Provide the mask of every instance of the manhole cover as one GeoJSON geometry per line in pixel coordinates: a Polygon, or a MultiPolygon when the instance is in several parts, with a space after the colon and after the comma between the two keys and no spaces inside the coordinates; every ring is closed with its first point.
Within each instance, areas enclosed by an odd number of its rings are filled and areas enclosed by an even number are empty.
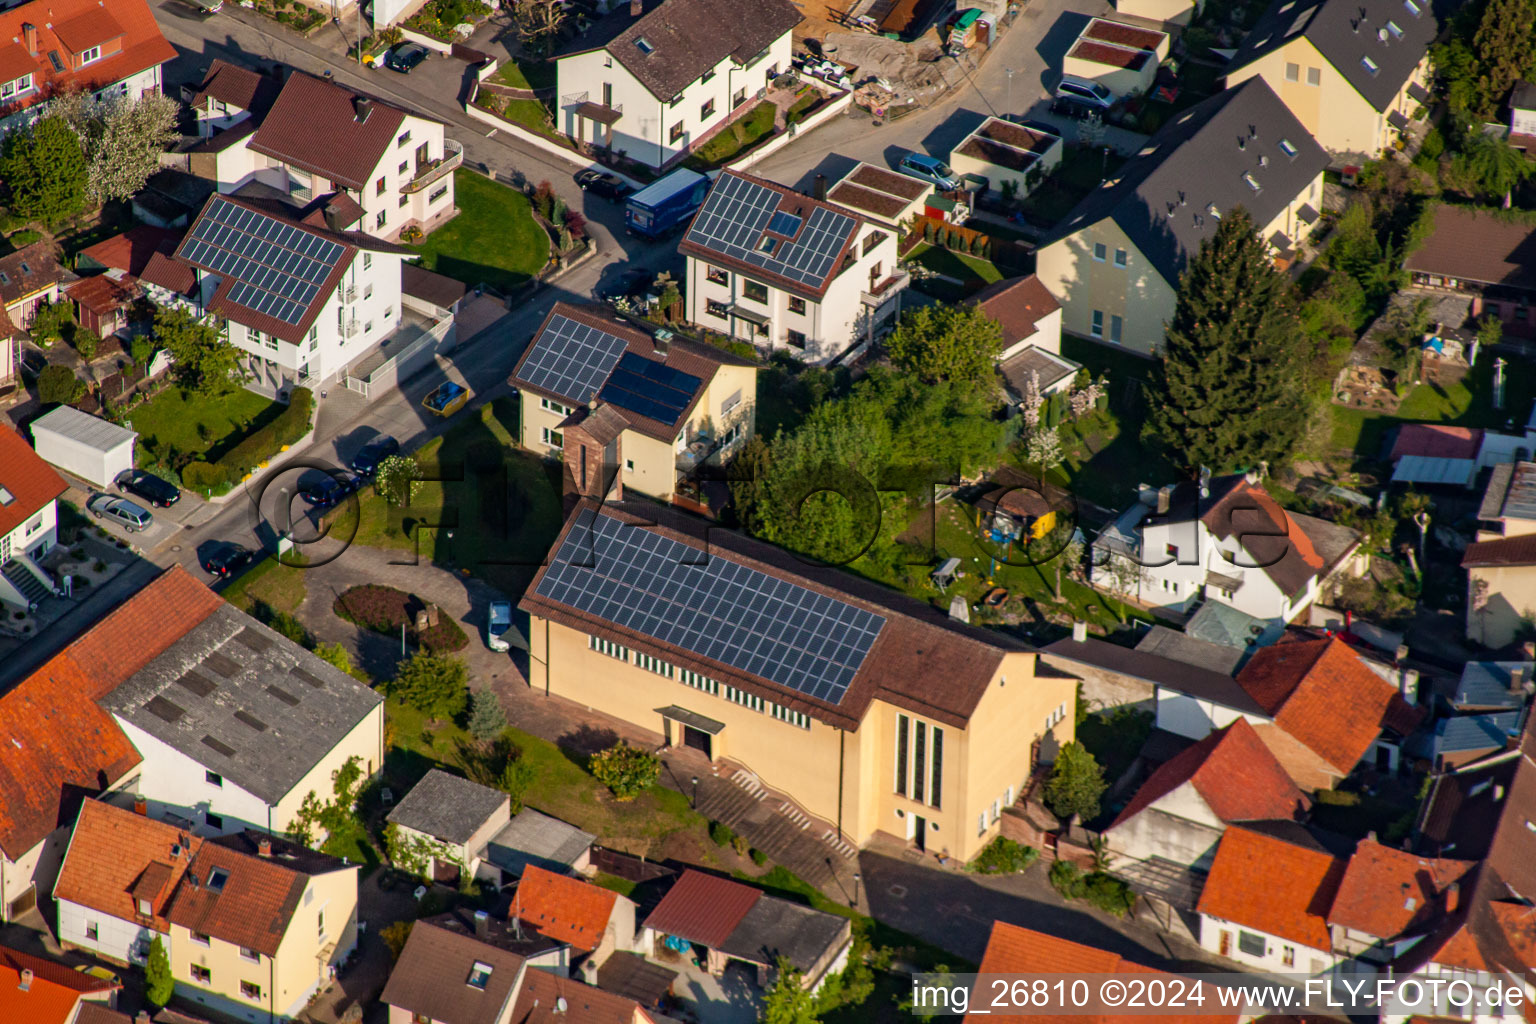
{"type": "Polygon", "coordinates": [[[888,888],[888,894],[894,898],[899,899],[904,899],[907,894],[907,887],[900,885],[893,885],[888,888]]]}

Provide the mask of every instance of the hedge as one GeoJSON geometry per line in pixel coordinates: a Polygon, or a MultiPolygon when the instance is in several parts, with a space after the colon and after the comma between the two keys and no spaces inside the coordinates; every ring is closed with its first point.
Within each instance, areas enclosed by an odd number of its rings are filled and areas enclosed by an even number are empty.
{"type": "Polygon", "coordinates": [[[293,444],[309,433],[314,402],[312,391],[306,388],[295,388],[291,394],[289,405],[270,422],[255,430],[214,463],[229,483],[238,482],[261,464],[269,460],[285,446],[293,444]]]}

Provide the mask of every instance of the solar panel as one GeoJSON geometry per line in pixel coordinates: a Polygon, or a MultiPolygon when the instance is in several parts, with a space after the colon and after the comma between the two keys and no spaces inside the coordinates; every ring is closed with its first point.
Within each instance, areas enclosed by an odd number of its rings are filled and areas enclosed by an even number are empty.
{"type": "Polygon", "coordinates": [[[199,220],[181,254],[188,262],[236,282],[227,295],[231,302],[290,324],[298,324],[346,249],[341,244],[301,230],[272,217],[252,211],[219,196],[199,220]]]}
{"type": "Polygon", "coordinates": [[[673,424],[689,406],[702,383],[702,379],[626,351],[610,375],[599,396],[603,400],[666,424],[673,424]]]}
{"type": "Polygon", "coordinates": [[[607,332],[557,314],[534,342],[532,351],[519,374],[528,385],[585,404],[602,386],[628,346],[625,340],[607,332]]]}
{"type": "Polygon", "coordinates": [[[883,616],[781,579],[588,509],[582,511],[539,582],[535,592],[552,600],[831,704],[839,703],[886,621],[883,616]]]}
{"type": "Polygon", "coordinates": [[[837,257],[856,229],[857,221],[849,215],[818,206],[811,211],[802,229],[799,218],[778,210],[784,195],[771,187],[724,173],[712,188],[688,232],[688,240],[721,255],[803,285],[818,286],[834,271],[837,257]],[[760,248],[766,230],[790,236],[800,231],[795,241],[783,240],[766,252],[760,248]]]}

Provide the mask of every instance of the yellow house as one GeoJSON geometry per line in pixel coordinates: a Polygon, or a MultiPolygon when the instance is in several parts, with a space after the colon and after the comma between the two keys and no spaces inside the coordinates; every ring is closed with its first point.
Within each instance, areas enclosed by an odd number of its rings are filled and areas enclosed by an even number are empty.
{"type": "Polygon", "coordinates": [[[1527,620],[1536,619],[1536,463],[1522,461],[1494,466],[1478,512],[1478,529],[1475,542],[1467,546],[1461,565],[1468,572],[1467,639],[1498,649],[1513,642],[1527,620]]]}
{"type": "Polygon", "coordinates": [[[563,457],[565,430],[582,423],[600,436],[605,480],[658,498],[670,499],[683,479],[705,463],[720,463],[752,435],[755,423],[757,365],[753,361],[658,330],[651,335],[601,307],[560,302],[549,313],[513,372],[510,383],[521,391],[519,438],[522,447],[554,458],[563,457]]]}
{"type": "Polygon", "coordinates": [[[1229,64],[1228,85],[1235,85],[1255,77],[1264,78],[1313,137],[1332,154],[1373,158],[1392,145],[1396,133],[1406,131],[1414,114],[1428,106],[1429,48],[1439,30],[1430,0],[1273,0],[1229,64]]]}
{"type": "Polygon", "coordinates": [[[82,804],[55,890],[59,911],[59,942],[113,961],[144,965],[153,940],[159,939],[168,956],[177,994],[236,1020],[260,1022],[293,1020],[357,943],[357,865],[256,832],[204,839],[162,821],[89,799],[82,804]]]}
{"type": "Polygon", "coordinates": [[[580,501],[520,606],[530,614],[530,685],[657,733],[666,743],[753,774],[857,846],[884,832],[918,848],[968,860],[997,833],[1000,814],[1017,798],[1035,766],[1073,738],[1074,679],[1037,675],[1035,649],[1009,635],[957,622],[930,606],[839,570],[812,567],[785,552],[662,508],[580,501]]]}
{"type": "Polygon", "coordinates": [[[1189,259],[1214,235],[1221,216],[1241,206],[1277,255],[1284,255],[1317,219],[1328,156],[1261,78],[1235,86],[1177,115],[1152,137],[1115,180],[1099,188],[1080,203],[1037,254],[1037,277],[1063,307],[1062,331],[1151,355],[1161,348],[1165,325],[1174,312],[1178,281],[1189,259]]]}

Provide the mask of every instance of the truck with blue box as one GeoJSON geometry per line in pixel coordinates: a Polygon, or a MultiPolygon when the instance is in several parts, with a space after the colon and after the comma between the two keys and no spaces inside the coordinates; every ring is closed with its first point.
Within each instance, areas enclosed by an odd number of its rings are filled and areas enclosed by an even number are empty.
{"type": "Polygon", "coordinates": [[[668,174],[627,199],[625,211],[626,229],[629,234],[652,240],[663,238],[691,217],[702,204],[710,186],[709,178],[698,172],[684,168],[668,174]]]}

